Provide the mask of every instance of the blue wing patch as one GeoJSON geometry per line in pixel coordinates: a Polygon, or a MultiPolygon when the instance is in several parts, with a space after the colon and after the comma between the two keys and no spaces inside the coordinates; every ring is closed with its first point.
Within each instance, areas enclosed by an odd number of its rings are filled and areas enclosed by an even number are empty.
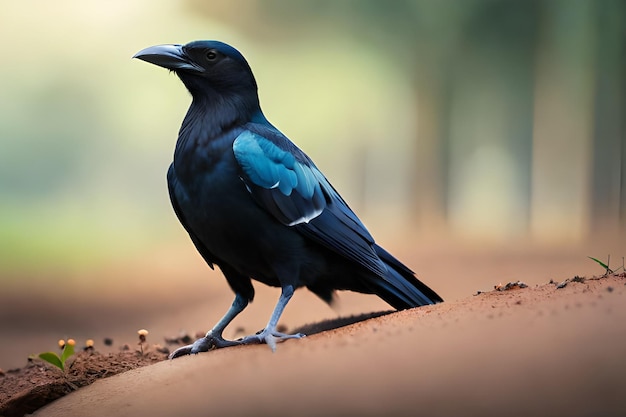
{"type": "Polygon", "coordinates": [[[297,160],[292,153],[282,149],[274,143],[261,135],[245,130],[235,140],[233,144],[233,150],[235,158],[239,164],[243,173],[242,178],[248,189],[265,207],[283,223],[291,226],[302,223],[307,223],[314,218],[320,215],[326,206],[326,199],[317,176],[322,174],[315,168],[297,160]]]}
{"type": "Polygon", "coordinates": [[[386,277],[387,269],[373,248],[374,240],[365,227],[310,159],[277,130],[251,123],[247,129],[238,135],[233,144],[234,156],[241,169],[240,177],[257,203],[285,225],[293,226],[302,234],[343,256],[354,261],[382,277],[386,277]]]}

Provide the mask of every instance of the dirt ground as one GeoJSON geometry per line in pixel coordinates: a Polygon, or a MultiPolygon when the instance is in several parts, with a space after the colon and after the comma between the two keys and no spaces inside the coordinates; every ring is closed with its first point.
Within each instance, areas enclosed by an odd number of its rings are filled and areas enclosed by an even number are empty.
{"type": "Polygon", "coordinates": [[[168,356],[153,349],[142,354],[133,350],[105,354],[91,351],[79,352],[69,360],[70,366],[66,373],[40,360],[34,360],[24,367],[0,374],[0,416],[7,417],[19,417],[30,413],[59,398],[96,381],[119,373],[165,360],[168,356]]]}
{"type": "MultiPolygon", "coordinates": [[[[53,396],[67,395],[34,412],[38,416],[80,416],[331,415],[536,416],[559,416],[626,415],[626,359],[626,279],[623,274],[599,279],[588,279],[601,269],[584,255],[590,252],[585,248],[562,252],[524,250],[493,252],[424,253],[424,258],[412,257],[408,263],[421,266],[419,275],[446,299],[445,303],[391,314],[387,305],[374,297],[341,292],[340,304],[330,309],[306,291],[297,292],[285,313],[283,324],[291,331],[304,331],[309,337],[280,344],[275,354],[266,346],[235,347],[169,361],[151,345],[146,355],[136,353],[136,329],[150,328],[149,343],[165,345],[164,337],[207,330],[229,305],[232,295],[218,274],[206,283],[206,271],[190,258],[189,271],[182,271],[172,287],[173,270],[165,263],[154,264],[153,284],[145,287],[117,271],[108,271],[109,281],[94,280],[86,292],[77,280],[76,293],[64,292],[65,304],[50,295],[46,298],[33,288],[26,303],[22,291],[0,301],[0,331],[4,342],[0,348],[0,416],[21,415],[6,404],[26,404],[28,413],[53,399],[42,393],[52,387],[53,396]],[[37,361],[26,362],[27,355],[55,348],[58,338],[96,338],[96,351],[77,354],[67,379],[58,371],[37,361]],[[520,280],[529,286],[499,291],[493,288],[520,280]],[[106,336],[115,339],[114,347],[105,347],[100,341],[106,336]],[[94,299],[86,295],[103,282],[94,299]],[[50,317],[42,324],[41,316],[44,309],[50,317]],[[132,347],[124,352],[118,348],[125,343],[132,347]]],[[[233,338],[262,329],[277,298],[277,291],[257,285],[257,299],[224,336],[233,338]]],[[[135,272],[142,266],[126,266],[135,272]]]]}

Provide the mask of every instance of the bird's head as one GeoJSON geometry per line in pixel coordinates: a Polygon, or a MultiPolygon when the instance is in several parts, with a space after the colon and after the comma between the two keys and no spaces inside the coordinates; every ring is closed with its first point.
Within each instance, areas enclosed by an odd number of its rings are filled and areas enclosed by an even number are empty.
{"type": "Polygon", "coordinates": [[[257,91],[257,85],[249,65],[241,53],[231,46],[222,42],[207,40],[191,42],[185,45],[169,44],[148,47],[136,53],[133,57],[168,69],[175,72],[183,82],[194,98],[202,98],[206,95],[251,95],[256,97],[257,91]]]}

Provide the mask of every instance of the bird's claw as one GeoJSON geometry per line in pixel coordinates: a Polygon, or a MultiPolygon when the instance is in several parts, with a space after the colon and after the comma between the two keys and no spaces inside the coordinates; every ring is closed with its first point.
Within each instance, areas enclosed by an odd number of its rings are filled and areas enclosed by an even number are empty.
{"type": "Polygon", "coordinates": [[[291,334],[287,334],[275,331],[271,331],[267,329],[264,329],[255,334],[232,341],[223,339],[220,335],[215,335],[210,331],[203,337],[188,345],[180,347],[170,354],[168,358],[173,359],[183,356],[202,352],[206,352],[215,349],[245,344],[259,344],[266,343],[274,352],[276,349],[276,343],[289,339],[299,339],[307,336],[301,333],[291,334]]]}
{"type": "Polygon", "coordinates": [[[177,349],[168,356],[168,359],[174,359],[179,357],[182,356],[191,354],[192,346],[194,345],[187,345],[177,349]]]}
{"type": "Polygon", "coordinates": [[[266,343],[274,352],[276,349],[276,344],[285,340],[290,339],[299,339],[307,336],[301,333],[291,334],[287,334],[275,331],[273,331],[266,329],[264,329],[259,332],[253,335],[247,336],[243,338],[236,340],[244,344],[257,344],[266,343]]]}
{"type": "Polygon", "coordinates": [[[215,335],[210,331],[202,338],[198,339],[189,345],[183,346],[177,349],[169,355],[168,359],[174,359],[181,356],[200,353],[201,352],[206,352],[210,350],[238,345],[243,343],[236,341],[231,341],[223,339],[220,335],[215,335]]]}

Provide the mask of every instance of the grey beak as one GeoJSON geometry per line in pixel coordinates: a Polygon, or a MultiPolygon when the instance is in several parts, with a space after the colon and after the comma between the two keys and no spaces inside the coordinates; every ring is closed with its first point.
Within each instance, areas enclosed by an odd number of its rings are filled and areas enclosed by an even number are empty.
{"type": "Polygon", "coordinates": [[[151,46],[140,51],[132,57],[175,71],[180,70],[185,70],[195,72],[204,72],[204,68],[192,61],[183,50],[182,45],[174,44],[165,44],[163,45],[151,46]]]}

